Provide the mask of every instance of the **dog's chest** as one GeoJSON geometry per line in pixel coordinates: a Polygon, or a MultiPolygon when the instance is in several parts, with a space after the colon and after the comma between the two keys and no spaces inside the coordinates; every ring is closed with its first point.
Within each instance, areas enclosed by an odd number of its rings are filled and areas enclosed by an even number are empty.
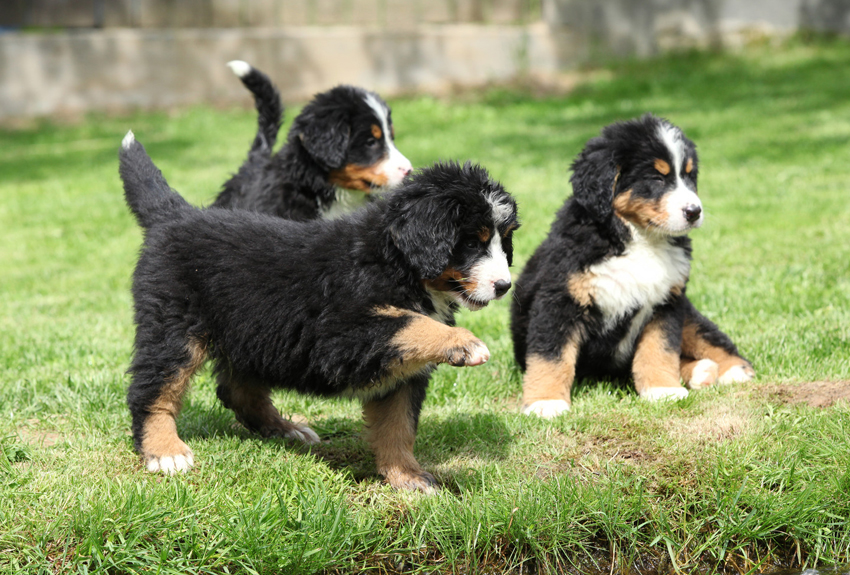
{"type": "Polygon", "coordinates": [[[362,192],[346,190],[338,187],[336,190],[335,200],[328,205],[321,206],[322,217],[325,219],[334,219],[347,214],[366,205],[369,201],[369,196],[362,192]]]}
{"type": "Polygon", "coordinates": [[[672,245],[667,238],[648,238],[636,232],[623,254],[605,260],[588,268],[593,303],[602,311],[606,329],[611,329],[621,318],[634,313],[645,323],[652,309],[666,300],[674,288],[684,289],[690,270],[690,262],[687,254],[683,248],[672,245]]]}

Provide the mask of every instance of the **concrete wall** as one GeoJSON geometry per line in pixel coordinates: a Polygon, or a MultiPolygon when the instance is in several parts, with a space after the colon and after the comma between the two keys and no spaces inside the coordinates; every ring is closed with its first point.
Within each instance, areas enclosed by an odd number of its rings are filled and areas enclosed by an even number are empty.
{"type": "Polygon", "coordinates": [[[201,102],[248,102],[246,92],[225,66],[226,61],[241,58],[268,72],[278,84],[286,101],[301,100],[339,83],[359,84],[387,95],[412,90],[437,91],[456,84],[471,85],[510,79],[522,73],[550,74],[596,58],[629,55],[647,55],[682,46],[735,46],[758,34],[787,34],[802,27],[850,33],[850,0],[543,0],[543,19],[535,23],[506,25],[454,24],[399,26],[331,26],[179,29],[111,28],[50,33],[0,33],[0,121],[25,117],[138,107],[164,107],[201,102]]]}

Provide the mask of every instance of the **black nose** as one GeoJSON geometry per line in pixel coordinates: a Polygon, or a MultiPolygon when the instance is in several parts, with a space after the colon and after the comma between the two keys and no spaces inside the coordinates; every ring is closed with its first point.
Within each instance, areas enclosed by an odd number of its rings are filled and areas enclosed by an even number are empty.
{"type": "Polygon", "coordinates": [[[510,288],[512,284],[511,281],[499,280],[494,283],[494,288],[497,299],[498,298],[504,295],[510,288]]]}
{"type": "Polygon", "coordinates": [[[688,223],[692,223],[697,220],[700,216],[701,212],[701,207],[693,204],[683,208],[684,216],[688,223]]]}

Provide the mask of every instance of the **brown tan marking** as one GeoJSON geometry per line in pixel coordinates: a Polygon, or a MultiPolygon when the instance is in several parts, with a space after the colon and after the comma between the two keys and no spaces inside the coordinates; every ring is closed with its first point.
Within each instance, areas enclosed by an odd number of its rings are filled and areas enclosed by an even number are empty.
{"type": "Polygon", "coordinates": [[[583,307],[591,307],[594,301],[595,289],[594,281],[596,277],[592,272],[579,272],[570,276],[568,280],[568,290],[573,299],[583,307]]]}
{"type": "Polygon", "coordinates": [[[363,406],[363,413],[366,426],[366,440],[374,451],[378,473],[386,478],[389,484],[396,489],[416,489],[426,492],[433,491],[434,478],[422,469],[413,455],[416,429],[412,408],[411,387],[403,384],[396,392],[383,399],[366,401],[363,406]]]}
{"type": "Polygon", "coordinates": [[[491,232],[490,233],[490,229],[486,227],[482,227],[478,232],[478,237],[482,243],[485,243],[489,241],[491,232]]]}
{"type": "Polygon", "coordinates": [[[693,158],[688,158],[685,168],[685,173],[690,174],[693,169],[693,158]]]}
{"type": "Polygon", "coordinates": [[[668,175],[671,171],[670,165],[664,160],[659,158],[654,161],[654,167],[657,171],[663,175],[668,175]]]}
{"type": "Polygon", "coordinates": [[[406,326],[397,332],[391,341],[391,345],[397,348],[402,356],[400,360],[390,367],[391,377],[404,378],[421,371],[430,364],[445,363],[456,366],[465,366],[472,354],[481,349],[484,345],[481,341],[465,328],[448,326],[419,313],[389,306],[376,309],[376,314],[391,317],[409,316],[410,320],[406,326]]]}
{"type": "Polygon", "coordinates": [[[632,367],[636,390],[639,395],[652,388],[680,388],[680,355],[678,350],[671,350],[667,345],[666,336],[662,322],[655,318],[646,325],[637,342],[632,367]]]}
{"type": "Polygon", "coordinates": [[[518,224],[514,223],[512,223],[506,228],[502,234],[503,239],[505,237],[513,231],[519,228],[518,224]]]}
{"type": "Polygon", "coordinates": [[[304,428],[282,417],[280,413],[271,401],[271,391],[268,387],[247,383],[219,379],[220,383],[224,383],[228,390],[227,398],[224,402],[227,407],[233,410],[238,421],[248,429],[259,434],[264,437],[293,437],[301,439],[305,436],[309,437],[313,433],[311,429],[308,433],[304,428]]]}
{"type": "Polygon", "coordinates": [[[622,218],[640,227],[645,228],[651,226],[664,226],[667,219],[667,213],[661,206],[659,200],[651,200],[633,197],[633,191],[630,189],[623,192],[616,197],[613,202],[613,206],[616,213],[622,218]]]}
{"type": "Polygon", "coordinates": [[[371,127],[371,132],[374,138],[379,139],[381,139],[382,135],[382,131],[380,127],[377,125],[373,124],[371,127]]]}
{"type": "Polygon", "coordinates": [[[683,284],[681,285],[675,285],[671,288],[670,292],[673,296],[678,297],[682,295],[684,291],[684,286],[683,284]]]}
{"type": "Polygon", "coordinates": [[[575,369],[579,348],[578,338],[570,338],[561,350],[561,357],[556,360],[550,360],[535,354],[529,355],[526,360],[526,373],[523,380],[523,409],[538,401],[545,400],[562,400],[570,404],[570,392],[575,376],[575,369]]]}
{"type": "Polygon", "coordinates": [[[361,166],[354,164],[347,164],[342,168],[329,172],[329,182],[342,188],[361,191],[369,193],[373,186],[378,187],[385,186],[388,181],[388,175],[377,172],[377,168],[386,159],[383,155],[375,164],[368,166],[361,166]]]}
{"type": "Polygon", "coordinates": [[[203,364],[206,358],[206,349],[200,341],[190,340],[187,349],[190,356],[188,361],[174,376],[164,383],[159,396],[148,409],[149,413],[143,424],[141,447],[142,454],[146,462],[152,459],[179,455],[188,456],[192,454],[191,449],[179,438],[176,428],[176,418],[180,411],[183,398],[193,375],[203,364]]]}
{"type": "Polygon", "coordinates": [[[729,353],[725,350],[711,344],[698,333],[697,325],[687,316],[683,329],[681,354],[683,363],[690,360],[710,359],[718,364],[718,373],[720,377],[730,369],[736,366],[744,366],[747,371],[754,374],[752,367],[745,359],[729,353]]]}
{"type": "Polygon", "coordinates": [[[454,268],[447,268],[441,275],[433,279],[423,280],[423,283],[429,287],[438,291],[452,291],[454,287],[451,282],[452,280],[461,285],[464,291],[468,294],[474,293],[478,286],[478,281],[473,278],[467,277],[460,271],[454,268]]]}

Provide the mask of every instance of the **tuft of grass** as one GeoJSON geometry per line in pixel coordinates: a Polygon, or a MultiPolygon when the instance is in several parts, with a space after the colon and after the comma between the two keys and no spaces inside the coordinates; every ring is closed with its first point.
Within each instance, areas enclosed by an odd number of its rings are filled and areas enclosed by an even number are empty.
{"type": "Polygon", "coordinates": [[[392,101],[399,147],[417,166],[443,158],[477,160],[517,198],[523,223],[515,239],[517,273],[547,232],[556,211],[570,193],[568,166],[585,142],[606,124],[652,111],[680,125],[699,147],[706,226],[693,234],[695,257],[688,293],[699,309],[731,335],[759,372],[756,382],[701,391],[677,403],[650,404],[639,401],[630,386],[586,380],[575,387],[572,412],[550,422],[518,415],[522,377],[513,361],[506,300],[478,313],[460,313],[458,322],[486,341],[494,357],[478,369],[441,367],[434,373],[417,440],[416,457],[444,486],[435,497],[392,492],[374,474],[374,459],[361,440],[360,408],[353,403],[278,393],[274,399],[284,413],[305,418],[326,441],[312,448],[251,435],[217,402],[209,372],[199,374],[177,429],[195,451],[198,466],[189,474],[171,478],[147,475],[133,450],[124,398],[133,331],[129,280],[142,237],[125,206],[117,173],[117,148],[131,127],[174,187],[196,204],[208,204],[247,151],[256,124],[253,111],[193,107],[172,112],[90,117],[84,123],[0,131],[0,428],[0,573],[104,572],[221,573],[582,572],[755,572],[773,565],[816,565],[850,561],[850,409],[846,402],[806,402],[806,393],[828,387],[840,398],[850,379],[850,210],[847,198],[850,146],[850,43],[792,40],[780,47],[755,47],[732,54],[690,53],[612,64],[569,93],[535,97],[520,88],[503,88],[447,99],[417,97],[392,101]]]}

